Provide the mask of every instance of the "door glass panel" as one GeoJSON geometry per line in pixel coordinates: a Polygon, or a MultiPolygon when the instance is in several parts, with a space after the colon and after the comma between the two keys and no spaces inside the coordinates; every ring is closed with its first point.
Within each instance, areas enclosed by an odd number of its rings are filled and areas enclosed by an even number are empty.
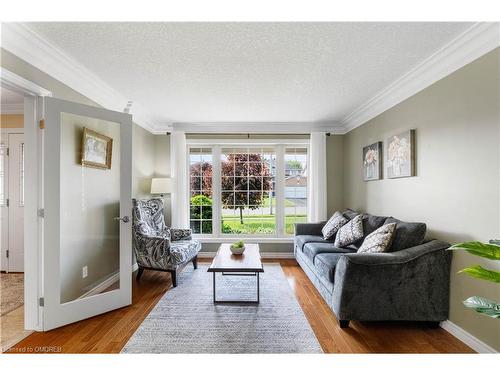
{"type": "Polygon", "coordinates": [[[120,124],[103,120],[66,113],[61,113],[60,196],[60,302],[65,303],[120,288],[119,272],[120,254],[119,247],[120,221],[113,219],[120,216],[120,124]]]}

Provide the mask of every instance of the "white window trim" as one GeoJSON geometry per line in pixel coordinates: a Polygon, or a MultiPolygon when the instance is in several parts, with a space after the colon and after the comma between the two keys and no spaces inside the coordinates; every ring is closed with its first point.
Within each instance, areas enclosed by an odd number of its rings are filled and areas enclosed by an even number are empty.
{"type": "Polygon", "coordinates": [[[276,182],[275,186],[276,202],[276,233],[268,235],[259,234],[258,236],[245,234],[240,234],[230,235],[221,233],[221,209],[220,205],[216,206],[214,202],[220,202],[221,194],[219,183],[212,183],[212,197],[213,205],[212,210],[213,214],[212,221],[212,234],[193,234],[193,238],[201,240],[202,242],[213,243],[228,241],[235,239],[248,239],[258,243],[288,243],[293,240],[293,236],[285,233],[286,228],[285,221],[285,203],[284,199],[285,189],[285,182],[284,157],[286,148],[302,147],[307,149],[307,160],[309,161],[309,139],[194,139],[186,139],[187,146],[186,149],[187,186],[190,187],[190,175],[189,171],[190,165],[190,152],[191,148],[200,148],[204,147],[212,149],[212,176],[214,181],[220,181],[221,175],[220,164],[221,146],[232,146],[245,145],[250,147],[269,146],[271,145],[275,146],[276,156],[276,182]]]}

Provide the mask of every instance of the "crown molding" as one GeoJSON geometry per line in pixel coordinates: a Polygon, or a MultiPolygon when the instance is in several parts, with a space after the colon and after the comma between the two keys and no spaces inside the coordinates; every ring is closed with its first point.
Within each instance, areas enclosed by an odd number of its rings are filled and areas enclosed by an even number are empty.
{"type": "MultiPolygon", "coordinates": [[[[2,23],[2,47],[33,66],[54,78],[98,104],[107,109],[123,112],[125,108],[129,108],[129,100],[77,61],[68,55],[58,47],[46,40],[24,23],[2,23]]],[[[130,111],[136,124],[155,134],[160,132],[152,115],[143,107],[135,103],[130,111]]]]}
{"type": "Polygon", "coordinates": [[[5,87],[23,95],[37,96],[41,96],[43,97],[48,96],[52,96],[52,93],[48,90],[4,68],[0,67],[0,82],[2,87],[5,87]]]}
{"type": "Polygon", "coordinates": [[[14,104],[1,104],[0,113],[3,114],[23,114],[24,112],[24,104],[22,103],[18,103],[14,104]]]}
{"type": "Polygon", "coordinates": [[[500,46],[500,23],[485,23],[481,22],[475,24],[439,50],[412,69],[407,73],[351,112],[340,121],[341,125],[346,133],[364,124],[368,121],[443,78],[485,54],[500,46]]]}
{"type": "Polygon", "coordinates": [[[179,122],[171,124],[172,129],[192,133],[225,133],[229,134],[242,133],[277,134],[302,134],[314,132],[328,132],[332,134],[344,134],[345,132],[342,126],[335,122],[203,122],[191,123],[179,122]]]}

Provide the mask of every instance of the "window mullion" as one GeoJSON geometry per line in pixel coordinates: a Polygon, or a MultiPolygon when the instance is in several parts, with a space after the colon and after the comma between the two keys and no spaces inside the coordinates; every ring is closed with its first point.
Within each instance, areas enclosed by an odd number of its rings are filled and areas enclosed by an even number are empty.
{"type": "Polygon", "coordinates": [[[212,149],[212,156],[213,160],[212,165],[212,206],[213,220],[212,225],[213,231],[213,235],[217,237],[221,237],[221,209],[222,205],[221,194],[221,150],[220,146],[215,145],[212,149]]]}
{"type": "Polygon", "coordinates": [[[276,202],[276,233],[277,237],[284,237],[285,233],[285,168],[284,157],[285,153],[283,144],[276,146],[276,182],[275,186],[276,202]]]}

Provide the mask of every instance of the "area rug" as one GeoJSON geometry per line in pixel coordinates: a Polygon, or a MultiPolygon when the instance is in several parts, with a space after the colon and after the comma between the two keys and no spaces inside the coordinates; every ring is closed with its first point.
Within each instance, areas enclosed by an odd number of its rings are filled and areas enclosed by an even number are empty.
{"type": "MultiPolygon", "coordinates": [[[[201,265],[196,271],[189,265],[178,277],[178,286],[168,291],[161,299],[123,348],[121,353],[322,353],[322,349],[293,293],[279,264],[265,264],[260,280],[260,305],[240,304],[220,304],[214,305],[212,291],[212,274],[207,272],[207,265],[201,265]]],[[[254,277],[223,276],[217,273],[217,299],[255,299],[256,291],[256,281],[254,277]]]]}
{"type": "Polygon", "coordinates": [[[0,273],[0,317],[22,306],[24,302],[24,274],[20,273],[0,273]]]}

